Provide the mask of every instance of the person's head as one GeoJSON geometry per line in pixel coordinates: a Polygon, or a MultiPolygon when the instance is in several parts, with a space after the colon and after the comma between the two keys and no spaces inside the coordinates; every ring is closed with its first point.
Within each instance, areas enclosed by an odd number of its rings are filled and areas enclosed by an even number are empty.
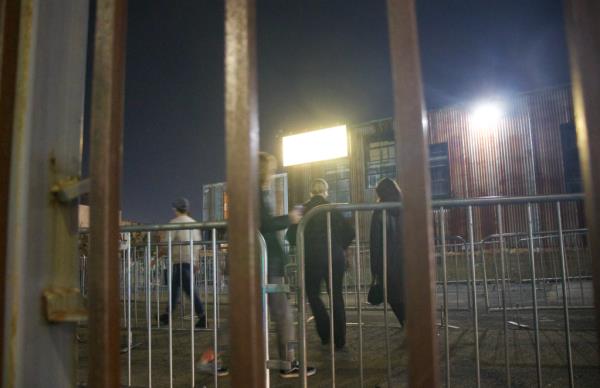
{"type": "Polygon", "coordinates": [[[324,179],[320,178],[313,180],[310,192],[311,196],[317,196],[315,195],[321,196],[325,198],[328,196],[328,184],[324,179]]]}
{"type": "Polygon", "coordinates": [[[380,202],[400,202],[402,198],[402,194],[400,189],[396,182],[391,179],[386,177],[380,180],[377,185],[375,191],[380,202]]]}
{"type": "Polygon", "coordinates": [[[273,155],[266,152],[259,152],[259,183],[261,188],[265,189],[269,188],[272,178],[276,171],[277,167],[277,159],[273,155]]]}
{"type": "Polygon", "coordinates": [[[190,204],[188,199],[181,197],[182,198],[178,198],[172,202],[172,206],[174,210],[177,215],[184,215],[188,213],[189,211],[190,204]]]}

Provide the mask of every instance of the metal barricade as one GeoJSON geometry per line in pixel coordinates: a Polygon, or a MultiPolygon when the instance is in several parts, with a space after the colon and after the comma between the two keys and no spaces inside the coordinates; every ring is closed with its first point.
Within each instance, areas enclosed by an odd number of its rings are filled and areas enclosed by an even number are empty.
{"type": "MultiPolygon", "coordinates": [[[[518,349],[531,349],[533,364],[526,363],[535,373],[527,376],[528,382],[542,386],[544,379],[542,349],[556,348],[555,344],[542,337],[540,311],[560,309],[562,313],[562,325],[557,329],[564,342],[563,351],[556,351],[565,369],[565,385],[575,386],[572,341],[569,313],[572,307],[583,308],[591,307],[591,285],[585,283],[590,275],[585,229],[564,230],[563,209],[565,203],[581,201],[583,195],[556,195],[524,197],[433,201],[432,208],[442,211],[436,212],[436,223],[439,229],[436,247],[438,266],[438,305],[441,312],[440,328],[444,344],[445,387],[451,386],[453,369],[457,361],[450,348],[449,319],[453,314],[470,314],[470,327],[467,321],[464,333],[472,332],[472,377],[477,387],[485,385],[487,376],[482,377],[482,355],[480,351],[483,330],[488,330],[492,322],[502,321],[504,385],[509,386],[517,381],[512,374],[511,359],[518,349]],[[476,242],[474,212],[483,207],[492,207],[496,218],[497,234],[476,242]],[[443,211],[453,208],[465,219],[467,239],[446,237],[446,221],[449,213],[443,211]],[[504,208],[509,205],[519,210],[525,219],[525,230],[518,233],[506,233],[507,224],[503,218],[504,208]],[[555,229],[547,231],[535,230],[532,208],[543,204],[553,210],[546,216],[553,217],[555,229]],[[516,337],[510,341],[509,328],[531,330],[532,340],[525,341],[516,337]],[[531,327],[523,323],[524,314],[532,323],[531,327]],[[462,259],[465,266],[459,269],[462,259]],[[452,288],[457,295],[451,295],[452,288]]],[[[317,214],[326,215],[328,256],[329,308],[333,312],[331,218],[332,211],[352,212],[356,231],[360,232],[358,212],[381,210],[385,220],[386,212],[401,207],[401,203],[380,203],[375,204],[330,204],[317,207],[305,215],[298,228],[296,253],[298,282],[299,342],[302,387],[307,387],[306,365],[308,361],[306,323],[305,238],[306,226],[317,214]]],[[[355,267],[353,279],[357,310],[359,367],[356,372],[360,387],[365,385],[364,339],[365,283],[362,268],[365,262],[361,250],[365,242],[357,234],[353,251],[355,267]]],[[[386,376],[388,386],[399,385],[391,365],[387,300],[387,275],[384,275],[384,297],[383,312],[386,376]]],[[[330,344],[331,386],[336,386],[336,355],[332,339],[330,344]]],[[[335,318],[330,313],[330,338],[334,338],[333,327],[335,318]]],[[[384,259],[384,274],[388,269],[387,259],[384,259]]],[[[384,248],[387,237],[384,231],[384,248]]],[[[351,292],[346,290],[346,298],[351,292]]]]}

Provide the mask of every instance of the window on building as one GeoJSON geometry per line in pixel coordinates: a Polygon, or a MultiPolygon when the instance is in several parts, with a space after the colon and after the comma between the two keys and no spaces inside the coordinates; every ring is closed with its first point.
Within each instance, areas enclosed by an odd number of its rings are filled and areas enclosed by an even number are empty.
{"type": "Polygon", "coordinates": [[[350,195],[350,177],[348,160],[346,159],[339,161],[331,162],[326,165],[324,173],[324,178],[327,182],[329,186],[329,201],[336,203],[350,203],[351,198],[350,195]]]}
{"type": "Polygon", "coordinates": [[[395,142],[391,140],[378,139],[380,140],[371,141],[368,145],[366,160],[367,164],[366,168],[367,172],[367,188],[375,188],[377,184],[382,178],[387,177],[395,179],[396,175],[395,158],[395,142]]]}
{"type": "Polygon", "coordinates": [[[446,198],[450,197],[450,172],[449,168],[448,145],[447,143],[429,144],[429,161],[430,165],[431,187],[432,198],[438,199],[441,198],[446,198]]]}
{"type": "Polygon", "coordinates": [[[575,125],[571,122],[560,125],[560,129],[563,161],[566,192],[571,193],[578,193],[582,191],[582,180],[579,161],[579,155],[577,147],[575,125]]]}
{"type": "MultiPolygon", "coordinates": [[[[367,144],[366,165],[367,188],[375,188],[380,179],[385,177],[396,179],[395,148],[395,141],[388,139],[373,139],[367,144]]],[[[429,149],[431,184],[432,197],[437,199],[450,197],[450,175],[448,151],[448,147],[447,143],[429,144],[429,149]]]]}

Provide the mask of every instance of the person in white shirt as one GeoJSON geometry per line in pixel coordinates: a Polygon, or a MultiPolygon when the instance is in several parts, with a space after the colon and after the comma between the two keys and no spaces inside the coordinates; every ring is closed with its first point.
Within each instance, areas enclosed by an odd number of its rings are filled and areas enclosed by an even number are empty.
{"type": "MultiPolygon", "coordinates": [[[[172,250],[172,263],[173,267],[171,283],[172,294],[171,307],[171,311],[168,311],[169,307],[167,303],[167,311],[160,316],[161,323],[167,325],[169,321],[169,314],[175,310],[180,296],[181,287],[187,295],[194,300],[194,311],[199,318],[195,328],[206,328],[206,317],[204,307],[195,289],[191,293],[191,276],[193,276],[193,267],[190,266],[191,261],[190,254],[193,253],[193,259],[196,260],[199,256],[200,245],[195,243],[192,253],[190,247],[190,239],[196,242],[201,239],[200,233],[198,229],[190,230],[177,230],[171,232],[172,250]]],[[[169,223],[190,223],[197,221],[188,215],[190,204],[186,198],[178,198],[172,204],[176,217],[172,219],[169,223]]]]}

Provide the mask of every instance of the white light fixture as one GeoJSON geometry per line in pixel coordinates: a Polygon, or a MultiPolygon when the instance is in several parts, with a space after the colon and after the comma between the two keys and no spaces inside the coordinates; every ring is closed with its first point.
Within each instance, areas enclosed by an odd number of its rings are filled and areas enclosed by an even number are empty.
{"type": "Polygon", "coordinates": [[[340,158],[348,156],[348,151],[347,130],[346,125],[339,126],[312,131],[283,137],[282,141],[283,153],[283,166],[291,166],[313,162],[340,158]]]}
{"type": "Polygon", "coordinates": [[[486,102],[475,106],[470,115],[470,121],[473,126],[477,129],[491,129],[496,128],[502,116],[502,108],[498,103],[486,102]]]}

